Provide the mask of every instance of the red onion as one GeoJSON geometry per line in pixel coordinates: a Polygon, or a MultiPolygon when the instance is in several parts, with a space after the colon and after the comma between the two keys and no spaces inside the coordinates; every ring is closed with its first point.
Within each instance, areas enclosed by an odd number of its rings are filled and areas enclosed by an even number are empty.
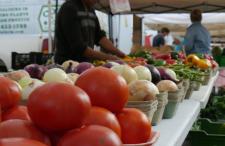
{"type": "Polygon", "coordinates": [[[28,65],[23,69],[27,71],[32,78],[36,78],[41,80],[44,74],[48,69],[44,66],[36,64],[32,64],[28,65]]]}
{"type": "Polygon", "coordinates": [[[81,63],[77,66],[76,66],[74,70],[76,74],[77,73],[80,74],[85,71],[91,68],[94,68],[94,65],[90,63],[86,62],[83,62],[81,63]]]}

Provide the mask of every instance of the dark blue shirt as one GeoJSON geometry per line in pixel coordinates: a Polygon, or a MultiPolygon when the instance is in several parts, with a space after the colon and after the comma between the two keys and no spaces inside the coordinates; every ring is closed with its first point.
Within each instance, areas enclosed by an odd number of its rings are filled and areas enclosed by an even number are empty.
{"type": "Polygon", "coordinates": [[[195,22],[188,28],[186,33],[184,42],[186,54],[188,55],[189,54],[195,53],[210,54],[210,46],[211,38],[209,33],[207,29],[199,22],[195,22]]]}
{"type": "Polygon", "coordinates": [[[165,45],[165,40],[163,35],[161,34],[156,35],[153,39],[153,47],[159,47],[165,45]]]}

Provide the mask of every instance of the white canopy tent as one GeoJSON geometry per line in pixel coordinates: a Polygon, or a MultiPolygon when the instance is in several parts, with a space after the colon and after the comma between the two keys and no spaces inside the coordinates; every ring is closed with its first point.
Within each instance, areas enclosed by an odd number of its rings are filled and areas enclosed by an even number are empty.
{"type": "MultiPolygon", "coordinates": [[[[205,12],[225,12],[225,1],[223,0],[129,0],[131,8],[131,12],[123,12],[123,14],[135,13],[136,14],[145,13],[143,14],[150,13],[188,13],[192,10],[196,8],[200,8],[201,9],[205,12]]],[[[95,7],[98,9],[102,11],[109,12],[110,14],[110,11],[109,0],[99,0],[99,4],[95,7]]],[[[117,1],[124,1],[122,0],[114,0],[117,1]]]]}
{"type": "MultiPolygon", "coordinates": [[[[163,27],[168,27],[171,31],[172,32],[180,35],[184,35],[184,33],[186,30],[186,29],[191,23],[189,14],[148,14],[144,15],[138,15],[143,18],[144,25],[151,29],[158,30],[159,30],[163,27]]],[[[203,18],[202,22],[204,26],[208,29],[213,37],[225,37],[225,13],[205,13],[204,15],[203,13],[203,18]]]]}
{"type": "MultiPolygon", "coordinates": [[[[136,14],[144,18],[144,22],[146,26],[152,29],[158,30],[164,26],[168,27],[171,31],[178,35],[184,35],[186,28],[190,25],[190,21],[189,14],[193,9],[201,9],[205,13],[203,17],[203,24],[207,27],[211,34],[214,38],[219,37],[219,40],[221,37],[225,38],[225,12],[225,0],[129,0],[131,8],[131,11],[121,12],[116,14],[136,14]]],[[[110,7],[109,0],[99,0],[99,4],[95,8],[108,13],[111,13],[110,7]]],[[[114,0],[117,1],[124,1],[122,0],[114,0]]]]}

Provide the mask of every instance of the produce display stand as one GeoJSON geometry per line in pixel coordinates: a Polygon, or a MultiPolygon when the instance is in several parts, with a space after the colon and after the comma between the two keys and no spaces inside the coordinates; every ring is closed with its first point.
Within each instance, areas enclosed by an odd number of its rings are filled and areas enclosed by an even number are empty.
{"type": "Polygon", "coordinates": [[[153,126],[154,131],[158,131],[160,132],[160,136],[158,140],[154,146],[181,146],[183,143],[185,139],[193,124],[197,118],[200,111],[200,104],[198,101],[192,100],[184,100],[179,106],[175,115],[172,119],[163,119],[157,126],[153,126]]]}
{"type": "Polygon", "coordinates": [[[191,97],[191,99],[187,100],[185,100],[181,103],[180,104],[175,115],[172,119],[163,119],[157,126],[153,126],[154,131],[156,131],[160,132],[160,136],[158,140],[155,145],[156,146],[182,146],[183,143],[185,139],[193,124],[196,120],[200,112],[200,109],[205,107],[207,103],[215,81],[218,76],[219,73],[215,73],[217,74],[211,78],[208,85],[206,86],[202,86],[199,91],[194,91],[191,97]]]}
{"type": "Polygon", "coordinates": [[[212,89],[214,85],[214,83],[216,80],[219,74],[219,72],[217,72],[216,75],[211,78],[208,84],[209,85],[203,86],[201,86],[199,91],[197,91],[193,92],[193,93],[190,98],[191,99],[193,99],[200,102],[201,107],[203,110],[206,106],[208,102],[212,89]]]}

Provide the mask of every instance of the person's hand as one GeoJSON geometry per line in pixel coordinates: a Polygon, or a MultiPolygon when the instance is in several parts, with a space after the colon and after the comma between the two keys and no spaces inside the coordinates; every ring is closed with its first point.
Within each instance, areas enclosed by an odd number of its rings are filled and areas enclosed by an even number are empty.
{"type": "Polygon", "coordinates": [[[107,55],[107,60],[120,60],[120,58],[114,55],[108,54],[107,55]]]}
{"type": "Polygon", "coordinates": [[[124,58],[126,55],[126,54],[119,50],[118,50],[116,54],[118,57],[124,58]]]}

